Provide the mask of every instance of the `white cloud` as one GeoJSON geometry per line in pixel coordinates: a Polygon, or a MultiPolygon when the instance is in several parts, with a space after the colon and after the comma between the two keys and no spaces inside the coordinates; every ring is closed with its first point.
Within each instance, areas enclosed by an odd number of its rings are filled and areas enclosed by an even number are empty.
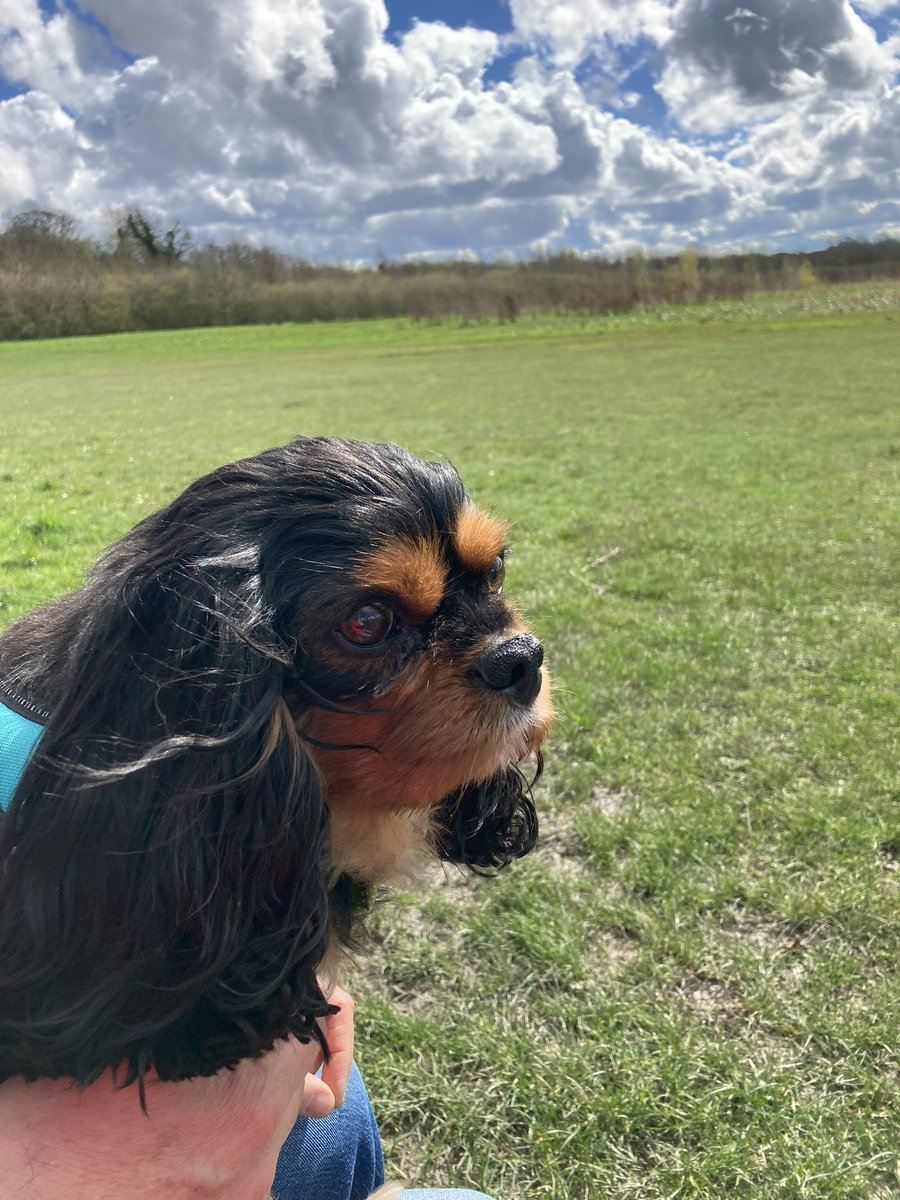
{"type": "Polygon", "coordinates": [[[63,97],[76,95],[84,81],[78,59],[78,32],[76,23],[66,11],[55,14],[45,22],[36,0],[5,0],[0,15],[0,77],[63,97]]]}
{"type": "Polygon", "coordinates": [[[643,35],[661,43],[669,36],[669,5],[667,0],[570,0],[566,4],[554,0],[510,0],[511,15],[516,33],[528,41],[546,46],[559,66],[575,67],[591,52],[608,52],[611,46],[634,41],[643,35]]]}
{"type": "Polygon", "coordinates": [[[86,178],[84,161],[85,141],[76,131],[75,123],[55,101],[41,92],[32,92],[0,103],[0,147],[4,168],[0,175],[0,210],[10,211],[34,199],[58,208],[77,207],[80,185],[86,178]]]}
{"type": "Polygon", "coordinates": [[[237,99],[255,87],[267,85],[299,93],[313,90],[335,80],[335,68],[328,48],[329,22],[326,7],[334,11],[333,22],[344,18],[339,9],[361,11],[373,30],[387,26],[383,4],[327,5],[316,0],[230,0],[225,4],[212,0],[190,0],[184,3],[147,4],[145,0],[85,0],[83,7],[107,26],[117,45],[136,57],[155,56],[176,72],[181,80],[212,87],[223,86],[233,89],[237,99]]]}
{"type": "Polygon", "coordinates": [[[388,16],[381,0],[123,0],[83,0],[82,8],[109,28],[114,46],[66,10],[45,18],[34,0],[5,0],[0,26],[0,73],[29,92],[0,104],[0,216],[34,200],[96,222],[106,207],[136,202],[181,219],[199,237],[264,240],[313,258],[452,253],[464,246],[484,254],[571,245],[613,253],[623,247],[704,241],[711,245],[812,235],[827,222],[837,228],[896,224],[898,101],[891,87],[898,46],[882,42],[846,0],[677,0],[510,0],[516,34],[506,40],[489,31],[422,20],[397,42],[387,38],[388,16]],[[638,47],[645,72],[662,63],[659,95],[626,78],[639,38],[655,42],[657,60],[638,47]],[[491,84],[487,72],[513,45],[519,57],[507,81],[491,84]],[[599,89],[587,78],[595,68],[604,78],[599,89]],[[696,134],[719,131],[719,144],[696,134]]]}
{"type": "MultiPolygon", "coordinates": [[[[454,30],[437,23],[419,24],[396,47],[383,39],[388,17],[382,4],[368,0],[313,2],[247,0],[227,6],[201,1],[178,7],[176,22],[150,21],[144,0],[93,0],[92,8],[130,52],[149,56],[118,78],[115,106],[103,105],[106,113],[141,113],[139,130],[129,125],[124,153],[139,173],[157,171],[155,147],[164,143],[166,122],[173,120],[171,141],[182,131],[186,143],[176,151],[176,160],[196,151],[198,166],[215,170],[212,158],[232,146],[238,162],[249,144],[275,143],[282,169],[292,163],[297,172],[310,159],[343,167],[376,180],[501,179],[549,169],[557,157],[551,133],[520,118],[502,96],[484,89],[480,77],[498,51],[497,36],[482,30],[454,30]],[[201,150],[198,124],[208,123],[206,152],[201,150]],[[197,29],[206,24],[210,30],[198,48],[197,29]],[[148,160],[145,167],[134,160],[140,153],[148,160]]],[[[114,139],[118,131],[114,117],[107,134],[114,139]]]]}
{"type": "Polygon", "coordinates": [[[672,11],[673,35],[666,47],[666,65],[658,88],[670,110],[686,128],[713,131],[729,129],[773,117],[787,104],[836,92],[855,92],[875,89],[889,81],[897,71],[897,59],[890,47],[879,45],[871,27],[843,0],[749,0],[745,6],[730,0],[677,0],[672,11]]]}
{"type": "Polygon", "coordinates": [[[753,131],[743,146],[731,156],[769,186],[780,189],[832,188],[855,180],[873,196],[900,197],[900,88],[894,88],[878,105],[863,97],[850,97],[788,111],[774,121],[753,131]]]}
{"type": "Polygon", "coordinates": [[[252,217],[257,215],[244,190],[236,187],[227,195],[214,185],[210,185],[202,192],[203,198],[226,214],[239,217],[252,217]]]}
{"type": "Polygon", "coordinates": [[[863,12],[866,12],[876,16],[886,13],[892,10],[900,11],[900,3],[896,0],[854,0],[854,7],[863,12]]]}

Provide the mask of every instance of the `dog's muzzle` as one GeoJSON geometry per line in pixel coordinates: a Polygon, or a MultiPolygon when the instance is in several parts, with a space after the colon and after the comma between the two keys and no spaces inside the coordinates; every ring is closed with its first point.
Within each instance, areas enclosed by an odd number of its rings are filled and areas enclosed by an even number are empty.
{"type": "Polygon", "coordinates": [[[473,673],[478,680],[492,690],[501,693],[518,705],[529,706],[534,702],[540,692],[542,683],[541,667],[544,655],[543,646],[538,639],[529,634],[520,633],[495,645],[473,668],[473,673]]]}

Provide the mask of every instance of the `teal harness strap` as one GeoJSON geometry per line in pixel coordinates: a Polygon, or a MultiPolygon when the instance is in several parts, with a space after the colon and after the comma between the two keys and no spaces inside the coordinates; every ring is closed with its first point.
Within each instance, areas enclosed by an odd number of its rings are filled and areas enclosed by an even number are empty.
{"type": "Polygon", "coordinates": [[[26,718],[0,701],[0,812],[7,808],[20,778],[43,731],[43,725],[26,718]]]}

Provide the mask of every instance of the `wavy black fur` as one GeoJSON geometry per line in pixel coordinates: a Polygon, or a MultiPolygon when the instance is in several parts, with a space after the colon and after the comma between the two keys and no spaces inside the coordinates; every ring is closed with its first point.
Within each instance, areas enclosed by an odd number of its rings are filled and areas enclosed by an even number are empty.
{"type": "MultiPolygon", "coordinates": [[[[384,534],[448,529],[466,494],[451,467],[422,463],[398,448],[307,438],[220,469],[193,484],[173,503],[148,517],[102,555],[81,589],[18,621],[0,641],[0,678],[51,713],[43,737],[0,826],[0,1077],[70,1076],[87,1085],[108,1067],[123,1067],[122,1082],[140,1080],[152,1066],[165,1080],[208,1074],[264,1051],[285,1036],[319,1037],[315,1020],[329,1010],[315,975],[331,933],[348,933],[361,891],[342,880],[329,898],[326,871],[328,820],[323,785],[294,721],[305,706],[351,701],[360,688],[322,672],[309,654],[306,632],[320,624],[349,563],[384,534]]],[[[532,847],[535,814],[526,790],[506,776],[447,803],[446,856],[479,867],[498,865],[532,847]]]]}
{"type": "Polygon", "coordinates": [[[445,798],[436,815],[436,849],[442,860],[468,866],[477,873],[490,874],[529,853],[535,846],[538,836],[538,821],[531,790],[539,778],[543,767],[542,757],[538,752],[536,773],[530,783],[515,765],[484,782],[470,784],[445,798]]]}

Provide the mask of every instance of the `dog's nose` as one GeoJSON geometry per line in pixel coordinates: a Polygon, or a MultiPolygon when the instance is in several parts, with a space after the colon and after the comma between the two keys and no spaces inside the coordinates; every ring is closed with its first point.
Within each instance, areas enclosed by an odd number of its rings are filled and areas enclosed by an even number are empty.
{"type": "Polygon", "coordinates": [[[491,689],[508,695],[510,699],[523,706],[532,704],[540,691],[542,680],[540,668],[543,661],[543,646],[537,638],[523,632],[494,646],[474,667],[475,674],[491,689]]]}

